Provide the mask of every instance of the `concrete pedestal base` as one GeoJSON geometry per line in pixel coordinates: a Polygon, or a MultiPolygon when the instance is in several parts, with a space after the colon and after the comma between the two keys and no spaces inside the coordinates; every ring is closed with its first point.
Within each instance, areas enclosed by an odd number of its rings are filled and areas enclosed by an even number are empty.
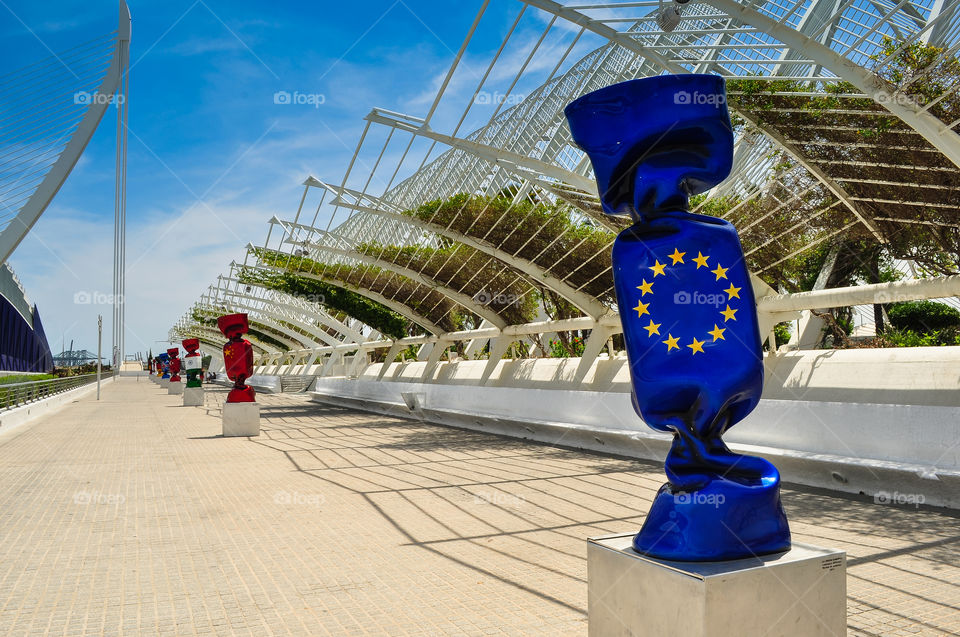
{"type": "Polygon", "coordinates": [[[202,387],[184,387],[183,394],[183,406],[204,406],[204,391],[202,387]]]}
{"type": "Polygon", "coordinates": [[[682,637],[759,637],[769,635],[784,637],[834,637],[846,635],[846,552],[796,544],[787,552],[746,559],[721,562],[681,562],[657,560],[640,555],[632,549],[633,533],[588,539],[588,599],[590,636],[682,637]]]}
{"type": "Polygon", "coordinates": [[[168,382],[168,394],[173,395],[179,395],[183,394],[184,388],[184,384],[181,382],[168,382]]]}
{"type": "Polygon", "coordinates": [[[242,403],[224,403],[222,419],[222,433],[223,437],[234,436],[259,436],[259,404],[254,402],[244,402],[242,403]]]}

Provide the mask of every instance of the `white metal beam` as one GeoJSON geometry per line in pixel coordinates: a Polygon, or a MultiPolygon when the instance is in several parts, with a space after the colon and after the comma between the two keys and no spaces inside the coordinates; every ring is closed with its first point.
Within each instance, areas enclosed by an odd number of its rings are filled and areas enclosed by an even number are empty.
{"type": "Polygon", "coordinates": [[[925,111],[912,99],[896,93],[894,88],[875,74],[817,41],[761,13],[749,5],[735,0],[703,0],[709,4],[746,23],[752,25],[765,33],[796,50],[801,50],[809,57],[856,87],[914,129],[956,165],[960,167],[960,137],[938,118],[925,111]]]}

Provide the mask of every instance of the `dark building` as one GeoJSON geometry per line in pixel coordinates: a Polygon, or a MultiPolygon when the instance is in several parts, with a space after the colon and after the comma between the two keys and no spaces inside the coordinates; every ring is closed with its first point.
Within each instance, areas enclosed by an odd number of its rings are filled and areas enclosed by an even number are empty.
{"type": "Polygon", "coordinates": [[[30,304],[20,283],[8,265],[2,264],[0,268],[0,371],[10,371],[43,373],[51,371],[54,365],[51,351],[36,306],[30,304]]]}

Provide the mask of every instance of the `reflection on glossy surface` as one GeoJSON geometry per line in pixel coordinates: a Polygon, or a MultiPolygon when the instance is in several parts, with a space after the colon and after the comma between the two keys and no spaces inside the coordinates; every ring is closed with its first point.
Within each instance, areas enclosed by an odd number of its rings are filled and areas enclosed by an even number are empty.
{"type": "Polygon", "coordinates": [[[613,249],[614,280],[630,366],[635,410],[653,429],[673,433],[674,440],[664,466],[669,481],[659,491],[633,547],[639,552],[662,559],[696,561],[735,559],[784,550],[790,547],[790,532],[781,506],[778,469],[764,459],[732,453],[720,436],[754,409],[759,400],[763,381],[762,351],[753,292],[736,230],[724,220],[688,213],[688,197],[705,191],[722,181],[731,170],[733,142],[722,77],[707,75],[658,76],[616,84],[584,96],[567,106],[566,113],[575,142],[590,155],[605,213],[630,215],[635,223],[618,236],[613,249]]]}

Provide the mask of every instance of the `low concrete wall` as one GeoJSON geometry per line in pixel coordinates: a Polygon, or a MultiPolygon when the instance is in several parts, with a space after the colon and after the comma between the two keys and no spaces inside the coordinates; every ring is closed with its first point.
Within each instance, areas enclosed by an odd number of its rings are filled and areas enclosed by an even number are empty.
{"type": "MultiPolygon", "coordinates": [[[[253,387],[258,392],[273,394],[276,393],[281,393],[281,381],[279,376],[259,374],[255,374],[246,379],[245,383],[253,387]]],[[[219,372],[216,377],[212,382],[215,384],[227,387],[231,387],[235,384],[223,372],[219,372]]]]}
{"type": "MultiPolygon", "coordinates": [[[[80,397],[96,392],[97,386],[95,382],[63,393],[57,394],[36,402],[26,404],[10,410],[0,412],[0,437],[4,436],[11,431],[40,417],[54,412],[80,397]]],[[[113,381],[114,377],[111,375],[102,377],[101,387],[113,381]]]]}
{"type": "MultiPolygon", "coordinates": [[[[907,348],[895,350],[854,350],[781,354],[767,361],[767,381],[762,402],[753,413],[724,436],[733,449],[764,456],[777,464],[787,481],[857,493],[877,494],[898,492],[923,495],[927,503],[960,508],[960,348],[907,348]]],[[[661,461],[665,457],[670,438],[647,428],[631,408],[625,360],[599,360],[589,374],[584,390],[571,389],[577,359],[539,359],[501,362],[487,386],[477,384],[486,361],[464,361],[440,364],[432,382],[420,382],[424,363],[393,364],[383,380],[376,380],[380,365],[372,365],[358,378],[318,378],[312,394],[315,400],[551,443],[661,461]]]]}
{"type": "Polygon", "coordinates": [[[260,375],[256,374],[246,379],[245,383],[254,387],[255,391],[266,393],[281,393],[281,381],[279,376],[269,375],[260,375]]]}
{"type": "MultiPolygon", "coordinates": [[[[892,404],[929,405],[960,407],[960,347],[921,347],[907,348],[795,351],[765,356],[765,380],[763,397],[771,399],[892,404]]],[[[485,386],[581,390],[629,393],[631,388],[626,358],[601,357],[594,362],[581,384],[574,384],[574,376],[580,364],[578,358],[504,360],[499,362],[485,386]]],[[[440,363],[428,381],[459,385],[478,385],[487,361],[462,361],[440,363]]],[[[382,379],[404,382],[424,382],[425,362],[392,363],[382,379]]],[[[376,379],[383,365],[373,364],[364,369],[359,379],[376,379]]]]}

